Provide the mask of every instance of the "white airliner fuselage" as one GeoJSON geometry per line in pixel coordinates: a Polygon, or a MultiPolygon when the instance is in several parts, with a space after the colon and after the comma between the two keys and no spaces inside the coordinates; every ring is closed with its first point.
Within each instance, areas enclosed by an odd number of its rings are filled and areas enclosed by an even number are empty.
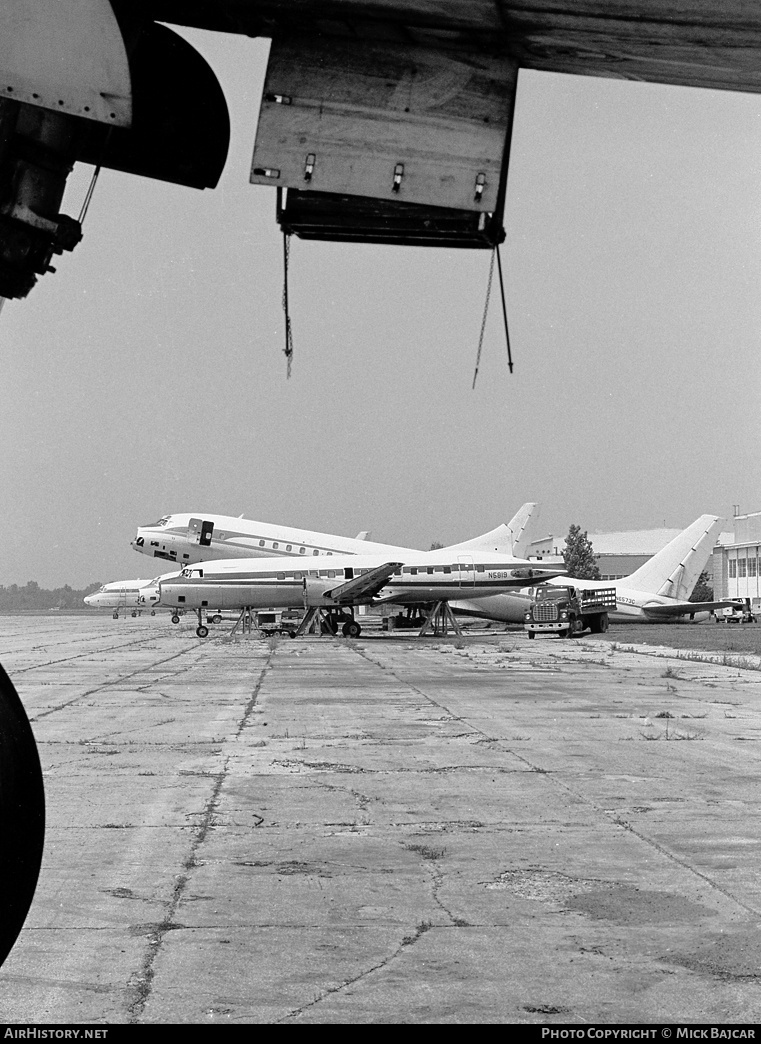
{"type": "Polygon", "coordinates": [[[449,549],[435,551],[398,554],[393,558],[375,555],[343,555],[321,556],[300,562],[285,561],[281,558],[213,561],[184,568],[180,575],[160,582],[160,603],[165,606],[201,609],[212,606],[219,608],[282,608],[392,603],[407,605],[446,601],[464,596],[475,600],[557,574],[556,570],[541,571],[528,561],[494,553],[453,554],[449,549]]]}
{"type": "MultiPolygon", "coordinates": [[[[281,556],[304,560],[321,555],[348,554],[391,556],[401,553],[419,553],[416,549],[330,534],[221,515],[184,513],[165,515],[158,522],[139,528],[131,546],[139,552],[183,565],[215,559],[247,558],[281,556]]],[[[482,536],[454,545],[450,549],[492,551],[524,557],[529,537],[529,524],[538,514],[535,504],[530,502],[523,505],[509,523],[503,524],[482,536]]]]}
{"type": "MultiPolygon", "coordinates": [[[[148,610],[153,610],[159,600],[159,592],[158,583],[162,576],[151,580],[138,579],[112,582],[104,585],[95,592],[85,597],[84,601],[88,606],[98,608],[108,608],[117,611],[122,608],[139,611],[148,610]]],[[[164,575],[168,577],[177,573],[164,575]]]]}

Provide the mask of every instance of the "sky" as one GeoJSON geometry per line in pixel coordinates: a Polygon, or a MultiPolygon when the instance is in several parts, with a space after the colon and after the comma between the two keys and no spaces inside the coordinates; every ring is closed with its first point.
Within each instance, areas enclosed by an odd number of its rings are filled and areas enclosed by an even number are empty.
{"type": "MultiPolygon", "coordinates": [[[[0,486],[5,520],[0,585],[36,580],[43,588],[152,575],[159,570],[128,547],[137,527],[170,512],[226,514],[352,536],[367,528],[375,540],[422,548],[466,539],[506,522],[527,499],[541,503],[540,532],[565,535],[572,522],[591,532],[686,526],[701,514],[759,511],[761,285],[761,96],[522,71],[519,80],[502,254],[515,371],[509,374],[496,284],[493,292],[477,385],[471,389],[489,267],[489,252],[291,242],[290,300],[295,353],[290,381],[283,354],[282,238],[275,222],[275,190],[247,182],[267,54],[266,41],[182,30],[214,68],[229,102],[233,140],[219,187],[202,192],[103,170],[78,245],[24,300],[7,302],[0,316],[3,379],[0,383],[0,486]]],[[[77,165],[62,210],[77,216],[93,170],[77,165]]]]}

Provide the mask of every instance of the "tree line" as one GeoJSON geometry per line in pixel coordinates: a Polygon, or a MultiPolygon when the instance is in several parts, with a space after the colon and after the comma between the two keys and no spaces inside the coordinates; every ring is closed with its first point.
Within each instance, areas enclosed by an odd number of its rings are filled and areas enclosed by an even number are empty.
{"type": "Polygon", "coordinates": [[[25,586],[11,585],[7,587],[0,586],[0,610],[47,610],[51,608],[70,609],[82,609],[84,597],[94,592],[102,585],[98,581],[83,589],[74,589],[69,585],[49,590],[40,587],[37,582],[30,580],[25,586]]]}

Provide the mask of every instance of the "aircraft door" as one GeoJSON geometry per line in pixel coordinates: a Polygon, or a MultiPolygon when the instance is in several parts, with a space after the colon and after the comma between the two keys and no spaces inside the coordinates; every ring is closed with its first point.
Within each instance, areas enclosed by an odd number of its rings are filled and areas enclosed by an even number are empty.
{"type": "Polygon", "coordinates": [[[191,518],[189,523],[188,530],[189,537],[201,546],[208,547],[211,545],[214,526],[213,522],[209,521],[203,521],[199,519],[191,518]]]}
{"type": "Polygon", "coordinates": [[[459,572],[459,586],[462,588],[471,588],[475,587],[475,570],[472,556],[458,556],[459,572]]]}

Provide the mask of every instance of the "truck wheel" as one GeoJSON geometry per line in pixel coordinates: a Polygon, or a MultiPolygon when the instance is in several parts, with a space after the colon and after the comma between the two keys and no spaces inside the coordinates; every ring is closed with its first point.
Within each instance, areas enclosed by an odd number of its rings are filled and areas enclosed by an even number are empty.
{"type": "Polygon", "coordinates": [[[527,631],[529,640],[533,640],[535,637],[535,632],[531,631],[527,631]]]}
{"type": "Polygon", "coordinates": [[[604,633],[608,631],[609,627],[609,618],[607,613],[602,613],[599,619],[599,632],[604,633]]]}
{"type": "Polygon", "coordinates": [[[211,622],[214,624],[218,624],[222,622],[222,616],[219,614],[214,614],[211,618],[211,622]]]}
{"type": "Polygon", "coordinates": [[[351,620],[344,624],[342,629],[342,633],[345,637],[356,638],[361,634],[361,627],[355,620],[351,620]]]}

